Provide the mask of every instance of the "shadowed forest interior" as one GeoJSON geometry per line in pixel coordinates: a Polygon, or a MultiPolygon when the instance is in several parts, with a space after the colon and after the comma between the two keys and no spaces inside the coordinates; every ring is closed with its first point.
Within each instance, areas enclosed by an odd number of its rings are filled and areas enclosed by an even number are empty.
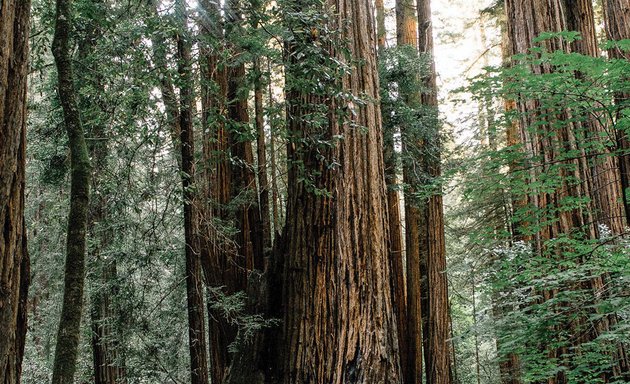
{"type": "Polygon", "coordinates": [[[143,384],[148,383],[203,384],[630,384],[630,0],[0,0],[0,380],[0,384],[143,384]]]}

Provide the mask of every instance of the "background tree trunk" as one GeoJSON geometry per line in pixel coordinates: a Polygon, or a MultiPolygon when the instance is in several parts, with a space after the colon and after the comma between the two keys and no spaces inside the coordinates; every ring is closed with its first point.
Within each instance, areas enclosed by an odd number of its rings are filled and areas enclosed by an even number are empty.
{"type": "MultiPolygon", "coordinates": [[[[425,330],[425,352],[426,376],[428,384],[448,384],[452,382],[450,344],[450,326],[446,254],[442,189],[439,185],[441,174],[441,143],[438,119],[424,143],[423,160],[426,174],[432,183],[437,183],[430,188],[432,192],[427,201],[424,213],[424,226],[422,235],[426,237],[426,278],[428,302],[427,311],[423,315],[427,318],[425,330]]],[[[436,78],[435,61],[433,57],[433,32],[431,14],[431,0],[418,0],[417,5],[419,31],[418,44],[420,53],[429,55],[430,73],[424,80],[429,92],[422,94],[421,100],[423,105],[433,108],[437,115],[438,101],[436,78]]]]}
{"type": "MultiPolygon", "coordinates": [[[[626,39],[630,39],[630,0],[604,0],[603,5],[605,30],[607,39],[615,41],[626,39]]],[[[616,133],[617,146],[621,153],[618,157],[623,198],[626,218],[626,222],[630,222],[630,202],[628,196],[630,185],[630,138],[619,129],[616,133]]],[[[630,52],[625,52],[618,48],[612,48],[608,50],[609,58],[630,60],[630,52]]],[[[618,106],[624,103],[627,105],[630,99],[630,94],[620,94],[616,96],[618,106]]]]}
{"type": "MultiPolygon", "coordinates": [[[[254,269],[263,270],[262,242],[260,217],[257,205],[257,192],[255,178],[255,168],[252,147],[248,106],[248,90],[246,86],[246,71],[243,63],[231,63],[228,71],[227,108],[230,127],[229,138],[229,144],[233,160],[232,173],[232,199],[240,201],[236,213],[236,222],[239,230],[236,236],[236,244],[238,248],[236,263],[239,267],[238,279],[240,290],[246,290],[247,282],[247,272],[254,269]]],[[[226,5],[226,38],[233,55],[237,56],[240,52],[240,48],[234,43],[243,32],[241,4],[240,0],[229,0],[226,5]]]]}
{"type": "MultiPolygon", "coordinates": [[[[222,57],[226,48],[224,32],[224,23],[218,3],[207,0],[201,0],[200,5],[203,10],[201,22],[202,44],[201,58],[202,62],[201,69],[204,140],[204,162],[208,194],[206,200],[212,208],[208,215],[229,224],[233,215],[228,207],[232,198],[232,177],[233,170],[230,159],[230,131],[227,120],[228,64],[222,57]]],[[[227,237],[208,220],[209,243],[203,250],[202,259],[206,283],[209,290],[208,315],[210,358],[210,375],[212,383],[222,383],[230,365],[231,357],[228,351],[228,345],[235,340],[237,330],[220,311],[213,309],[214,290],[224,286],[223,293],[232,294],[245,288],[243,284],[244,278],[237,278],[243,274],[243,269],[236,262],[237,251],[232,243],[233,239],[227,237]]]]}
{"type": "MultiPolygon", "coordinates": [[[[401,208],[398,178],[398,166],[399,158],[395,150],[395,132],[393,127],[384,131],[383,152],[385,168],[385,178],[387,186],[387,195],[389,224],[389,253],[390,267],[392,271],[392,287],[394,308],[397,322],[401,369],[402,375],[406,382],[409,376],[408,368],[409,360],[408,345],[409,335],[407,331],[407,312],[406,279],[404,268],[405,261],[404,256],[401,208]]],[[[377,22],[377,37],[378,47],[381,52],[385,49],[386,37],[384,4],[382,0],[376,0],[377,22]]],[[[398,12],[400,6],[410,7],[408,3],[397,5],[397,20],[407,17],[415,24],[415,16],[412,8],[405,9],[402,13],[398,12]]],[[[410,35],[415,36],[414,25],[410,25],[410,35]]]]}
{"type": "MultiPolygon", "coordinates": [[[[405,220],[406,292],[405,325],[398,331],[405,333],[398,338],[403,340],[401,347],[401,364],[405,383],[415,383],[422,380],[422,336],[422,286],[421,263],[426,246],[421,235],[422,219],[422,202],[413,195],[420,185],[422,177],[416,174],[414,160],[409,154],[403,163],[403,179],[407,187],[405,191],[405,220]]],[[[397,0],[396,5],[396,34],[398,47],[409,46],[417,50],[418,36],[417,21],[414,2],[410,0],[397,0]]],[[[402,95],[406,103],[418,103],[420,97],[419,93],[402,95]]],[[[406,144],[407,140],[403,140],[403,152],[410,152],[406,144]]],[[[408,134],[407,127],[401,127],[403,137],[408,134]]],[[[419,143],[413,143],[412,145],[422,145],[419,143]]]]}
{"type": "Polygon", "coordinates": [[[191,384],[208,384],[208,373],[207,350],[204,311],[204,291],[199,247],[198,214],[196,210],[195,172],[194,163],[193,105],[194,99],[193,93],[191,49],[188,37],[187,14],[186,3],[182,0],[178,0],[175,4],[175,11],[180,23],[177,38],[177,49],[178,71],[180,78],[179,98],[180,106],[179,112],[180,122],[181,168],[182,188],[183,192],[186,272],[188,319],[191,379],[191,384]]]}
{"type": "Polygon", "coordinates": [[[63,110],[65,127],[67,132],[71,159],[71,179],[70,208],[68,221],[66,258],[63,303],[56,344],[52,382],[54,384],[63,384],[73,382],[78,351],[82,313],[85,276],[86,228],[88,218],[90,175],[90,162],[77,101],[77,95],[74,85],[70,39],[70,33],[72,29],[72,0],[57,0],[56,5],[55,32],[52,47],[58,74],[58,87],[59,97],[63,110]]]}
{"type": "Polygon", "coordinates": [[[0,2],[0,222],[2,226],[0,233],[0,384],[16,384],[20,382],[22,361],[24,350],[26,330],[26,311],[27,297],[30,275],[24,218],[24,201],[26,126],[27,85],[30,17],[30,0],[7,0],[0,2]]]}
{"type": "MultiPolygon", "coordinates": [[[[595,153],[585,153],[584,162],[585,176],[591,184],[594,216],[598,224],[604,224],[615,234],[623,233],[625,225],[622,194],[623,190],[620,181],[618,159],[610,154],[610,149],[602,145],[590,151],[595,153]]],[[[593,2],[589,0],[565,0],[566,6],[567,30],[580,32],[582,38],[572,44],[571,49],[575,52],[594,57],[600,57],[600,51],[595,28],[595,22],[593,6],[593,2]]],[[[593,118],[580,123],[578,128],[584,130],[585,140],[592,141],[600,140],[608,135],[606,129],[598,119],[593,118]]],[[[581,76],[578,72],[577,77],[581,76]]]]}

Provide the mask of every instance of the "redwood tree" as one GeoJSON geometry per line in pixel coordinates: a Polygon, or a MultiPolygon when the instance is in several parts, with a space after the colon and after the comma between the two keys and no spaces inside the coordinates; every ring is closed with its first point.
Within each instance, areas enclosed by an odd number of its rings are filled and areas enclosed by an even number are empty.
{"type": "Polygon", "coordinates": [[[281,383],[400,383],[396,325],[392,302],[387,244],[388,224],[382,146],[381,118],[378,104],[374,103],[378,92],[378,79],[376,71],[376,47],[371,2],[366,0],[352,1],[332,0],[327,3],[328,14],[320,2],[301,0],[287,3],[284,10],[285,22],[293,34],[287,46],[287,74],[288,156],[289,160],[287,222],[285,230],[286,248],[284,268],[284,316],[281,352],[284,370],[281,383]]]}
{"type": "Polygon", "coordinates": [[[196,208],[195,173],[193,119],[193,105],[194,99],[192,75],[191,45],[188,34],[186,2],[179,0],[175,3],[175,10],[179,23],[177,38],[177,65],[180,78],[179,97],[179,115],[181,162],[181,171],[183,202],[185,242],[186,283],[187,299],[191,380],[191,384],[205,384],[209,383],[205,324],[204,291],[199,247],[198,214],[196,208]]]}
{"type": "MultiPolygon", "coordinates": [[[[401,126],[401,135],[406,138],[403,142],[403,150],[405,157],[403,164],[403,179],[407,187],[405,191],[405,233],[406,255],[406,286],[407,294],[406,298],[405,325],[398,330],[405,333],[401,338],[401,358],[406,360],[401,362],[405,383],[413,383],[422,379],[422,348],[423,342],[422,325],[422,294],[424,290],[422,284],[421,264],[426,248],[425,240],[422,235],[423,220],[422,211],[425,203],[419,199],[415,195],[423,181],[422,175],[418,171],[416,153],[413,148],[419,148],[422,144],[417,141],[409,143],[409,138],[416,136],[409,127],[401,126]]],[[[407,46],[412,48],[413,53],[417,51],[418,43],[418,31],[414,0],[397,0],[396,5],[396,26],[397,46],[402,47],[407,46]]],[[[412,91],[402,95],[404,103],[418,105],[420,101],[420,91],[412,91]]]]}
{"type": "MultiPolygon", "coordinates": [[[[541,161],[542,167],[528,167],[527,183],[532,185],[532,191],[528,194],[526,203],[531,213],[538,212],[537,219],[530,215],[529,223],[520,223],[522,228],[529,227],[535,251],[540,256],[549,257],[548,240],[565,237],[571,238],[577,229],[583,230],[586,237],[592,239],[598,236],[597,222],[605,223],[618,234],[623,226],[621,208],[617,201],[620,195],[616,183],[614,160],[606,154],[602,157],[592,153],[593,142],[604,132],[597,121],[574,119],[569,109],[543,109],[537,100],[520,100],[517,104],[520,118],[519,125],[519,141],[522,145],[527,162],[541,161]],[[537,190],[536,184],[552,175],[559,180],[558,185],[550,191],[537,190]],[[578,198],[588,202],[581,205],[570,204],[578,198]],[[549,212],[549,206],[562,208],[549,212]],[[567,151],[572,151],[575,156],[566,156],[567,151]]],[[[566,0],[562,2],[520,1],[507,0],[506,5],[507,23],[511,54],[526,54],[533,47],[540,46],[548,51],[578,52],[588,55],[597,55],[594,23],[591,1],[566,0]],[[573,28],[583,33],[583,40],[574,43],[558,37],[538,42],[533,41],[543,32],[559,32],[573,28]]],[[[548,352],[548,357],[559,365],[567,367],[549,379],[551,383],[567,383],[567,374],[575,365],[574,356],[578,356],[582,348],[597,338],[599,333],[609,328],[607,316],[594,323],[583,315],[577,315],[578,309],[571,309],[575,312],[572,320],[566,325],[570,333],[578,335],[562,342],[562,331],[557,325],[554,331],[558,338],[555,348],[551,342],[541,345],[541,351],[548,352]]],[[[594,292],[594,300],[602,289],[604,276],[596,276],[584,284],[594,292]]],[[[551,74],[554,69],[544,63],[531,64],[533,75],[551,74]]],[[[556,298],[557,290],[548,290],[540,293],[543,302],[556,298]]],[[[577,290],[585,287],[574,284],[570,289],[577,290]]]]}
{"type": "MultiPolygon", "coordinates": [[[[630,39],[630,0],[607,0],[603,1],[604,19],[607,40],[617,41],[625,39],[630,39]]],[[[622,195],[625,207],[626,221],[630,222],[630,204],[628,196],[630,185],[630,139],[627,133],[618,130],[616,133],[617,146],[620,153],[618,157],[621,181],[623,190],[622,195]]],[[[623,59],[630,60],[630,52],[621,50],[619,47],[611,47],[608,51],[609,57],[616,59],[623,59]]],[[[625,102],[626,106],[630,99],[630,94],[620,94],[616,96],[618,105],[625,102]]]]}
{"type": "MultiPolygon", "coordinates": [[[[441,174],[441,146],[439,125],[436,121],[434,126],[429,127],[430,131],[424,144],[425,146],[423,163],[425,172],[430,182],[435,184],[430,188],[431,192],[424,208],[423,235],[426,239],[426,261],[427,309],[423,315],[427,318],[425,330],[425,370],[428,383],[433,384],[442,384],[451,383],[450,323],[448,295],[448,286],[446,270],[446,254],[443,199],[439,181],[441,174]]],[[[438,106],[435,63],[433,56],[433,34],[431,12],[431,0],[418,0],[417,5],[419,32],[418,44],[420,52],[429,56],[429,75],[423,80],[429,92],[422,94],[422,104],[432,108],[436,111],[438,106]]]]}
{"type": "Polygon", "coordinates": [[[29,281],[29,262],[26,245],[26,236],[24,220],[24,198],[26,127],[26,99],[28,64],[28,41],[30,21],[30,0],[8,0],[0,3],[0,221],[2,227],[0,237],[0,383],[9,384],[16,384],[20,382],[21,368],[26,332],[26,304],[29,281]]]}

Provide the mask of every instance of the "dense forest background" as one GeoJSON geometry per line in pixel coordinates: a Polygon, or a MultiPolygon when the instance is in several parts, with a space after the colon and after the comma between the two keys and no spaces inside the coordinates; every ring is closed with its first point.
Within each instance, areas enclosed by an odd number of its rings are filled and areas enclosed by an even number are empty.
{"type": "Polygon", "coordinates": [[[630,383],[630,0],[275,0],[4,0],[0,2],[0,252],[0,384],[139,383],[348,383],[507,384],[630,383]]]}

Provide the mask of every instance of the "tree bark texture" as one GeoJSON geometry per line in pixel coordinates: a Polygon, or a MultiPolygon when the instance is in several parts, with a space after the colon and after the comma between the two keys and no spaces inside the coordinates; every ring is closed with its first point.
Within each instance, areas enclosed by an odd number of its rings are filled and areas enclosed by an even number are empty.
{"type": "MultiPolygon", "coordinates": [[[[399,328],[399,336],[401,356],[401,366],[403,377],[405,383],[414,383],[422,380],[422,336],[422,313],[421,298],[423,290],[420,266],[423,252],[426,248],[421,234],[422,220],[422,202],[413,197],[422,180],[415,174],[413,160],[408,160],[403,163],[403,178],[408,187],[405,191],[405,227],[406,261],[407,272],[406,279],[406,293],[404,313],[404,317],[399,309],[397,313],[398,317],[404,319],[405,324],[399,328]]],[[[411,46],[416,50],[418,45],[418,31],[414,0],[397,0],[396,5],[396,34],[398,47],[411,46]]],[[[406,95],[402,95],[407,103],[419,103],[420,93],[414,93],[406,95]]],[[[393,153],[393,143],[386,142],[386,155],[390,149],[393,153]]],[[[403,152],[407,152],[406,140],[403,140],[403,152]]],[[[405,127],[401,127],[401,135],[406,135],[405,127]]],[[[387,167],[390,160],[389,156],[385,158],[387,167]]],[[[395,240],[396,234],[390,234],[390,238],[395,240]]],[[[388,203],[393,200],[388,195],[388,203]]],[[[394,268],[399,263],[393,262],[394,268]]],[[[386,173],[386,179],[391,174],[386,173]]],[[[393,272],[398,272],[396,267],[393,272]]],[[[395,282],[399,281],[394,277],[395,282]]]]}
{"type": "MultiPolygon", "coordinates": [[[[406,383],[410,374],[408,367],[409,363],[409,335],[407,331],[407,312],[406,275],[404,269],[404,252],[400,196],[398,178],[398,168],[399,158],[395,150],[395,136],[394,127],[388,129],[384,128],[384,135],[383,152],[385,167],[385,178],[387,186],[387,195],[389,224],[389,257],[392,274],[392,283],[393,301],[397,324],[401,371],[403,377],[406,383]]],[[[404,19],[403,23],[410,24],[408,29],[404,32],[408,36],[416,37],[417,33],[413,4],[404,1],[397,3],[397,23],[402,22],[398,19],[404,19]]],[[[377,0],[376,5],[377,39],[379,51],[383,51],[385,47],[386,37],[384,4],[382,0],[377,0]]]]}
{"type": "MultiPolygon", "coordinates": [[[[329,27],[340,28],[340,40],[345,41],[352,59],[352,71],[337,82],[346,92],[367,99],[365,104],[355,105],[347,100],[317,95],[294,86],[287,90],[287,109],[290,139],[288,145],[289,170],[286,239],[286,260],[284,264],[284,335],[281,355],[284,361],[283,383],[397,383],[401,382],[395,316],[393,308],[387,245],[388,225],[380,111],[376,100],[379,85],[376,69],[376,43],[371,2],[364,0],[355,1],[333,0],[327,3],[333,13],[330,17],[329,27]],[[341,118],[334,112],[345,107],[354,111],[341,118]],[[326,122],[312,120],[313,113],[326,118],[326,122]],[[328,140],[332,145],[321,147],[318,140],[328,140]]],[[[304,25],[307,33],[299,34],[287,48],[289,62],[287,76],[289,86],[292,79],[314,76],[311,71],[301,72],[297,53],[312,46],[318,47],[320,35],[312,31],[319,26],[304,25]]],[[[329,40],[321,42],[321,47],[330,57],[345,60],[329,40]]],[[[291,13],[310,7],[323,8],[308,1],[297,1],[291,13]]]]}
{"type": "MultiPolygon", "coordinates": [[[[615,234],[621,234],[625,228],[623,197],[623,191],[620,179],[618,159],[610,154],[610,148],[598,148],[589,152],[604,152],[599,154],[586,152],[588,162],[585,166],[590,174],[590,188],[592,192],[594,218],[598,224],[604,224],[615,234]]],[[[582,39],[574,42],[571,47],[572,51],[598,58],[600,54],[595,25],[593,2],[589,0],[565,0],[566,6],[567,29],[580,32],[582,39]]],[[[596,117],[583,122],[576,123],[583,132],[587,141],[595,141],[607,136],[606,128],[596,117]]],[[[578,72],[577,77],[581,76],[578,72]]]]}
{"type": "MultiPolygon", "coordinates": [[[[239,285],[245,290],[247,283],[247,271],[263,269],[262,240],[260,217],[257,205],[256,175],[252,147],[248,106],[248,90],[246,86],[246,75],[244,63],[230,63],[228,71],[227,105],[229,130],[229,142],[232,159],[237,161],[232,161],[232,199],[240,202],[236,211],[236,220],[238,231],[235,241],[239,251],[235,261],[242,271],[239,275],[239,285]]],[[[241,4],[240,0],[230,0],[226,6],[226,37],[229,49],[233,51],[234,56],[240,54],[240,48],[230,41],[243,33],[241,4]]]]}
{"type": "MultiPolygon", "coordinates": [[[[615,41],[626,39],[630,39],[630,0],[604,0],[603,5],[605,30],[607,39],[615,41]]],[[[618,158],[624,205],[626,218],[626,222],[630,222],[630,202],[628,196],[630,185],[630,137],[619,130],[616,132],[617,148],[621,152],[618,158]]],[[[608,52],[609,57],[615,59],[623,59],[630,60],[630,53],[622,51],[618,48],[610,48],[608,52]]],[[[627,107],[630,99],[630,94],[618,94],[616,97],[616,103],[627,107]]]]}
{"type": "Polygon", "coordinates": [[[199,247],[198,217],[196,211],[195,173],[193,119],[193,105],[194,97],[193,92],[191,46],[188,35],[186,2],[179,0],[175,4],[176,14],[179,20],[179,28],[177,38],[177,48],[178,72],[180,77],[179,102],[181,161],[182,166],[181,173],[182,180],[185,242],[186,277],[190,358],[191,384],[209,384],[205,323],[204,290],[202,280],[202,272],[199,247]]]}
{"type": "MultiPolygon", "coordinates": [[[[516,103],[520,113],[519,142],[523,144],[526,155],[531,161],[541,162],[543,167],[530,167],[528,182],[535,183],[545,174],[552,174],[562,180],[562,184],[552,192],[542,193],[531,193],[527,198],[527,204],[542,212],[549,206],[561,207],[565,201],[575,198],[589,198],[589,206],[564,209],[552,214],[555,220],[550,223],[531,223],[540,228],[533,236],[536,251],[542,252],[546,240],[566,235],[570,236],[575,228],[585,228],[587,237],[596,238],[598,233],[597,222],[607,223],[613,230],[623,230],[622,207],[618,203],[621,194],[617,186],[616,165],[611,156],[596,157],[585,149],[582,142],[585,136],[597,137],[603,129],[596,121],[570,122],[571,110],[552,112],[565,122],[559,128],[547,123],[534,129],[537,121],[542,121],[539,102],[535,100],[523,100],[516,103]],[[576,158],[566,159],[561,157],[568,150],[580,153],[576,158]],[[556,171],[549,166],[555,163],[563,163],[562,170],[556,171]],[[578,183],[568,181],[572,179],[582,181],[578,183]]],[[[574,28],[583,33],[583,41],[572,44],[557,38],[539,43],[549,51],[561,50],[567,52],[578,50],[585,55],[597,55],[592,8],[590,1],[570,0],[548,2],[536,0],[519,1],[507,0],[506,5],[507,23],[511,54],[526,53],[533,45],[532,40],[543,32],[558,32],[574,28]]],[[[594,341],[599,332],[608,328],[608,320],[604,319],[590,331],[584,331],[585,326],[589,328],[588,319],[579,316],[567,326],[577,335],[571,342],[574,350],[578,353],[582,344],[594,341]]],[[[559,359],[559,364],[571,369],[572,362],[566,346],[558,349],[549,348],[549,357],[559,359]]],[[[537,74],[551,73],[552,69],[547,65],[536,65],[531,68],[537,74]]],[[[561,370],[556,376],[549,379],[550,383],[566,383],[567,377],[561,370]]],[[[589,282],[592,289],[597,290],[603,285],[602,277],[596,277],[589,282]]],[[[547,291],[542,293],[547,301],[555,296],[555,292],[547,291]]],[[[612,367],[613,377],[619,371],[619,367],[612,367]]]]}
{"type": "Polygon", "coordinates": [[[230,131],[227,120],[228,65],[221,57],[226,47],[226,43],[223,29],[225,24],[218,3],[206,0],[202,0],[200,5],[204,11],[201,21],[201,30],[203,41],[201,53],[202,99],[204,138],[203,142],[204,176],[204,183],[208,192],[205,200],[209,203],[212,209],[202,223],[207,229],[203,232],[208,234],[209,243],[202,247],[202,259],[206,283],[210,293],[208,303],[208,317],[210,356],[210,375],[212,383],[222,383],[232,360],[227,346],[235,340],[237,331],[220,312],[212,308],[213,290],[222,287],[225,294],[232,294],[245,289],[245,270],[243,265],[236,262],[241,259],[233,239],[226,236],[212,224],[212,219],[217,219],[228,224],[234,216],[228,207],[232,199],[232,190],[233,168],[231,164],[230,131]]]}
{"type": "Polygon", "coordinates": [[[0,222],[2,226],[0,233],[0,384],[16,384],[20,382],[22,361],[26,334],[26,306],[30,275],[24,218],[24,205],[26,126],[27,85],[30,17],[30,1],[9,0],[0,2],[0,222]]]}
{"type": "Polygon", "coordinates": [[[52,382],[54,384],[63,384],[73,382],[76,366],[80,334],[80,329],[83,305],[85,273],[86,229],[88,217],[90,180],[91,167],[79,110],[73,74],[70,38],[72,26],[72,0],[57,0],[56,7],[55,30],[52,47],[58,74],[58,90],[60,102],[63,109],[64,123],[68,137],[71,161],[71,179],[70,208],[68,221],[63,303],[56,343],[52,382]]]}
{"type": "MultiPolygon", "coordinates": [[[[262,236],[262,253],[270,252],[272,245],[271,222],[270,193],[270,186],[268,178],[268,171],[266,141],[263,101],[264,93],[264,75],[262,71],[261,59],[261,55],[257,54],[253,61],[254,85],[254,97],[255,123],[257,143],[257,162],[258,192],[258,198],[260,231],[262,236]]],[[[253,11],[250,16],[252,27],[254,31],[258,30],[260,22],[258,14],[264,11],[262,3],[259,1],[252,2],[253,11]]],[[[258,269],[262,270],[262,263],[259,261],[258,269]]],[[[262,258],[261,254],[258,258],[262,258]]]]}
{"type": "MultiPolygon", "coordinates": [[[[260,58],[255,58],[254,69],[256,78],[255,83],[254,97],[255,113],[255,123],[257,135],[257,163],[259,212],[262,236],[262,244],[263,252],[270,250],[272,246],[271,225],[270,194],[270,187],[268,179],[267,168],[266,143],[264,123],[263,94],[264,87],[263,86],[262,73],[260,67],[260,58]]],[[[263,265],[259,260],[259,268],[263,265]]]]}
{"type": "MultiPolygon", "coordinates": [[[[623,201],[623,190],[620,175],[619,158],[612,156],[608,148],[598,149],[605,154],[590,158],[588,164],[591,174],[592,208],[597,224],[605,224],[616,235],[623,233],[626,225],[623,201]]],[[[586,55],[596,57],[600,55],[595,26],[593,3],[587,0],[566,0],[568,29],[581,32],[582,39],[575,42],[571,47],[573,51],[586,55]]],[[[610,331],[611,327],[619,322],[616,314],[610,314],[594,322],[592,329],[582,339],[583,343],[596,339],[600,334],[610,331]]],[[[610,379],[629,373],[629,362],[624,344],[618,344],[616,350],[611,357],[619,362],[613,366],[610,379]]],[[[586,140],[597,140],[607,136],[607,130],[596,117],[580,123],[585,127],[578,127],[586,130],[586,140]]],[[[597,297],[606,291],[606,281],[612,278],[607,274],[592,277],[585,285],[593,292],[595,303],[597,297]]],[[[578,72],[576,76],[582,76],[578,72]]]]}
{"type": "MultiPolygon", "coordinates": [[[[448,384],[452,382],[450,343],[450,326],[446,256],[443,200],[441,188],[434,186],[424,208],[424,226],[422,236],[426,236],[426,270],[427,298],[428,302],[426,315],[425,344],[425,363],[426,378],[429,384],[448,384]]],[[[422,104],[434,108],[437,114],[438,103],[436,79],[435,61],[433,57],[433,35],[430,0],[418,0],[417,5],[419,31],[418,44],[420,53],[429,55],[430,71],[424,81],[429,91],[421,95],[422,104]]],[[[424,144],[426,148],[423,159],[425,172],[433,183],[441,177],[441,144],[439,127],[436,118],[436,124],[424,144]]]]}

